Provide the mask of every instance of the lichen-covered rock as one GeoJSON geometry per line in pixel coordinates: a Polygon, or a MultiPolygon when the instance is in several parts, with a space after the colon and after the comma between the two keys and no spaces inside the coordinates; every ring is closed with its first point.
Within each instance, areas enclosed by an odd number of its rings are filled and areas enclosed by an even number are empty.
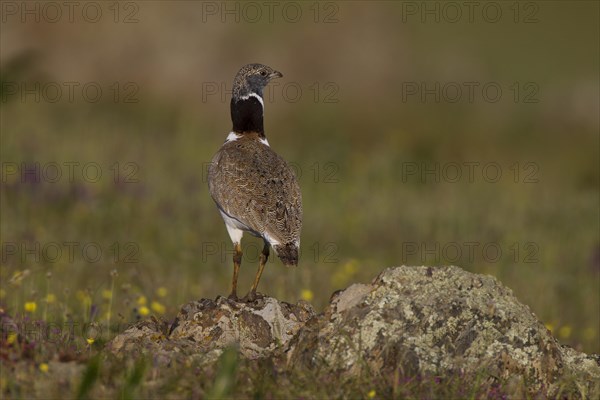
{"type": "Polygon", "coordinates": [[[221,348],[233,345],[238,346],[241,354],[250,360],[273,355],[276,349],[286,348],[287,344],[298,332],[307,320],[316,314],[308,303],[302,302],[296,305],[282,302],[270,297],[263,297],[249,303],[233,301],[219,296],[216,301],[205,299],[187,304],[181,310],[171,331],[170,339],[174,340],[186,338],[208,349],[221,348]]]}
{"type": "Polygon", "coordinates": [[[287,348],[290,341],[304,325],[306,321],[315,316],[313,309],[308,303],[302,301],[295,305],[279,301],[269,297],[262,297],[252,302],[233,301],[220,296],[215,300],[205,299],[194,301],[183,306],[173,324],[169,328],[163,321],[151,320],[140,322],[114,338],[108,345],[108,349],[115,354],[129,354],[140,352],[152,355],[156,362],[165,365],[182,357],[186,362],[191,358],[205,362],[211,362],[217,359],[224,348],[232,346],[238,347],[241,355],[249,359],[269,357],[287,348]]]}
{"type": "Polygon", "coordinates": [[[219,297],[215,300],[202,299],[184,305],[173,324],[151,319],[138,323],[113,339],[107,348],[118,357],[135,356],[139,353],[150,355],[155,365],[189,364],[204,365],[214,362],[226,347],[236,346],[242,356],[251,360],[270,358],[281,368],[305,368],[350,379],[371,374],[383,376],[386,381],[394,376],[457,377],[462,382],[485,382],[491,386],[501,386],[523,398],[522,387],[528,388],[531,395],[555,396],[564,389],[583,398],[598,398],[600,394],[600,356],[581,353],[560,344],[530,310],[516,299],[510,290],[492,277],[469,273],[457,267],[402,267],[385,269],[371,284],[355,284],[342,291],[336,292],[323,313],[316,315],[308,303],[289,304],[269,297],[260,298],[250,303],[219,297]]]}
{"type": "Polygon", "coordinates": [[[189,364],[193,359],[201,362],[210,362],[215,360],[219,354],[211,353],[206,348],[199,346],[191,340],[170,340],[168,336],[169,330],[169,324],[165,321],[153,318],[142,321],[130,327],[115,337],[107,344],[106,349],[119,358],[124,359],[136,358],[143,355],[152,357],[154,364],[162,366],[168,366],[172,364],[189,364]]]}
{"type": "Polygon", "coordinates": [[[566,378],[575,377],[572,381],[583,397],[597,394],[600,377],[600,366],[597,357],[582,354],[560,344],[530,310],[516,299],[510,290],[492,277],[469,273],[457,267],[402,267],[385,269],[370,285],[356,284],[334,295],[324,313],[310,321],[294,341],[288,353],[288,361],[290,365],[299,363],[306,366],[324,368],[351,376],[359,374],[364,368],[381,373],[400,371],[405,374],[477,376],[484,379],[508,382],[521,379],[534,392],[555,394],[566,378]]]}

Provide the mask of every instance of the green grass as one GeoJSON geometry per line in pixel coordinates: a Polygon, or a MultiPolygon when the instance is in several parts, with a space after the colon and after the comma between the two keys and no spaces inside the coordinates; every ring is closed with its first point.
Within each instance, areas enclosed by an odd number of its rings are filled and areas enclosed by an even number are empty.
{"type": "MultiPolygon", "coordinates": [[[[137,358],[118,358],[109,354],[98,355],[95,349],[91,358],[81,357],[75,360],[51,361],[43,371],[36,360],[25,354],[18,355],[23,360],[13,364],[10,373],[4,369],[0,372],[3,393],[9,398],[53,398],[60,397],[93,398],[169,398],[176,399],[193,397],[215,399],[256,398],[260,399],[279,398],[392,398],[396,399],[419,398],[476,398],[505,399],[508,394],[517,398],[545,398],[543,394],[528,387],[527,382],[517,379],[498,381],[482,370],[478,376],[469,376],[457,373],[444,376],[411,374],[398,369],[390,374],[379,371],[363,370],[357,375],[351,378],[335,372],[296,366],[286,366],[282,359],[241,360],[234,347],[225,350],[217,362],[208,365],[197,359],[185,358],[174,361],[168,366],[152,362],[147,355],[137,358]]],[[[566,378],[559,387],[559,398],[569,399],[582,397],[576,385],[566,378]]],[[[2,354],[17,356],[14,348],[2,354]]]]}
{"type": "MultiPolygon", "coordinates": [[[[367,281],[387,266],[402,264],[457,264],[469,270],[497,276],[545,322],[557,328],[570,326],[570,334],[561,339],[590,351],[598,351],[597,273],[593,258],[598,245],[597,221],[598,207],[597,176],[590,161],[597,157],[593,136],[570,144],[579,147],[580,156],[576,159],[547,143],[543,149],[532,148],[526,160],[534,160],[540,171],[529,170],[511,154],[512,143],[504,149],[496,143],[496,157],[449,157],[433,137],[422,135],[415,144],[411,133],[391,133],[357,152],[340,148],[339,155],[304,149],[307,139],[294,144],[293,138],[276,136],[271,141],[300,168],[305,210],[301,265],[296,269],[284,269],[275,257],[270,259],[260,289],[285,300],[296,301],[305,288],[313,291],[317,307],[323,307],[332,292],[356,281],[367,281]],[[445,165],[475,160],[482,165],[492,161],[501,166],[505,177],[495,184],[479,178],[472,183],[424,182],[409,174],[403,182],[402,163],[421,148],[441,154],[409,162],[445,165]],[[534,171],[537,183],[514,183],[515,162],[522,173],[534,171]],[[569,164],[573,178],[563,178],[562,164],[569,164]],[[282,141],[295,146],[286,149],[282,141]],[[331,174],[331,183],[322,176],[331,174]]],[[[145,296],[149,310],[153,300],[167,307],[167,315],[173,316],[180,305],[194,298],[213,297],[228,291],[232,247],[207,190],[203,168],[222,139],[219,135],[204,136],[203,120],[186,116],[173,119],[171,113],[141,115],[139,124],[124,117],[122,121],[110,121],[101,113],[64,122],[59,134],[27,118],[30,108],[14,103],[4,107],[11,123],[20,121],[25,131],[38,133],[25,136],[7,133],[3,135],[3,161],[39,160],[41,166],[51,162],[97,163],[103,171],[103,178],[95,184],[81,178],[57,183],[23,183],[12,174],[2,189],[2,237],[7,254],[1,268],[3,301],[11,315],[22,313],[25,301],[35,301],[38,306],[33,316],[61,322],[69,316],[85,322],[106,322],[110,306],[111,270],[118,271],[112,295],[111,322],[128,321],[137,316],[138,297],[145,296]],[[143,142],[143,149],[134,144],[147,124],[169,133],[143,142]],[[114,184],[114,169],[117,162],[122,172],[138,182],[114,184]],[[27,269],[31,273],[21,281],[10,282],[14,274],[27,269]],[[47,294],[54,294],[55,302],[45,303],[47,294]],[[168,293],[163,297],[156,295],[159,287],[168,293]],[[97,248],[103,255],[95,262],[97,248]]],[[[249,286],[256,267],[260,242],[248,236],[240,288],[249,286]]],[[[52,111],[52,107],[41,106],[32,111],[51,125],[67,119],[74,110],[52,111]]],[[[465,146],[479,148],[471,139],[465,146]]]]}

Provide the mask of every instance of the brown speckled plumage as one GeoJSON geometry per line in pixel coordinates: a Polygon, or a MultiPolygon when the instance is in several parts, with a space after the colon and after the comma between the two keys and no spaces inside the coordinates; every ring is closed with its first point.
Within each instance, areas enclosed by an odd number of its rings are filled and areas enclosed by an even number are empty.
{"type": "Polygon", "coordinates": [[[302,209],[300,188],[293,171],[282,158],[269,147],[258,140],[258,135],[244,135],[239,139],[225,143],[214,157],[209,168],[208,177],[211,196],[221,210],[252,230],[254,234],[262,237],[266,236],[281,244],[274,248],[284,264],[297,264],[297,254],[287,254],[292,250],[284,247],[294,247],[299,240],[302,221],[302,209]]]}
{"type": "Polygon", "coordinates": [[[281,77],[281,73],[261,64],[248,64],[240,69],[235,78],[231,103],[231,114],[233,125],[233,131],[213,158],[208,171],[209,192],[221,212],[234,246],[234,272],[230,297],[236,299],[237,278],[242,258],[241,238],[244,231],[263,238],[265,244],[260,258],[259,269],[248,297],[251,301],[256,295],[256,288],[269,255],[269,247],[273,246],[278,256],[285,265],[297,265],[302,221],[301,193],[295,174],[283,158],[270,148],[264,134],[263,121],[263,89],[270,80],[281,77]]]}

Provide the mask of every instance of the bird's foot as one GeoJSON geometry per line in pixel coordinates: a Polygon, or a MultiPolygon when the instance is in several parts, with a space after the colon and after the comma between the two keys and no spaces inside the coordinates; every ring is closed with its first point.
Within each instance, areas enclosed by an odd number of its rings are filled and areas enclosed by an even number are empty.
{"type": "Polygon", "coordinates": [[[264,295],[253,290],[251,290],[246,296],[242,298],[242,301],[249,303],[251,303],[257,300],[263,299],[264,297],[264,295]]]}
{"type": "Polygon", "coordinates": [[[239,299],[236,293],[237,292],[232,292],[232,294],[231,292],[227,298],[229,299],[227,300],[229,300],[237,302],[239,299]]]}

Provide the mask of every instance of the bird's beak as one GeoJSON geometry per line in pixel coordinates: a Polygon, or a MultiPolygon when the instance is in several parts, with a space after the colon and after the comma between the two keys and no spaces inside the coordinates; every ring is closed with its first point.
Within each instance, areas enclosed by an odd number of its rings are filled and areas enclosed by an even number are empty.
{"type": "Polygon", "coordinates": [[[269,80],[277,78],[279,78],[283,77],[283,74],[281,72],[277,71],[273,71],[269,76],[269,80]]]}

